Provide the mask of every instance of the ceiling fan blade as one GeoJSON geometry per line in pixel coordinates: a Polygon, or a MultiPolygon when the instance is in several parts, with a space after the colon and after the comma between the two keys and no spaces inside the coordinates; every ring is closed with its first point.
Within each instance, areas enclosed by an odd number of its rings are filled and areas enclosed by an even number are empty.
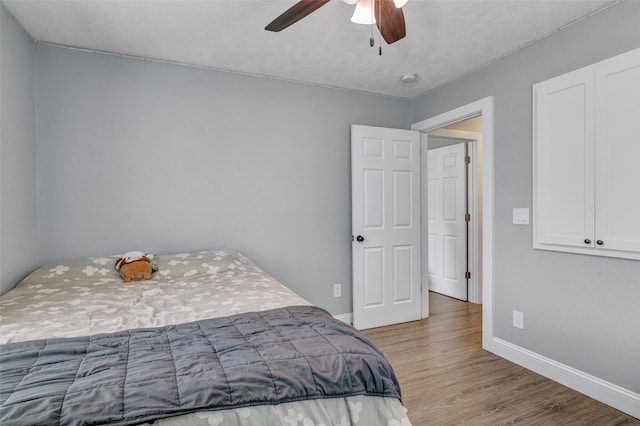
{"type": "Polygon", "coordinates": [[[382,36],[389,45],[405,37],[406,35],[406,30],[404,16],[403,12],[401,8],[396,8],[393,0],[375,0],[375,10],[376,24],[382,36]]]}
{"type": "Polygon", "coordinates": [[[275,19],[265,27],[265,30],[278,32],[284,29],[300,20],[313,12],[330,1],[331,0],[303,0],[299,1],[275,19]]]}

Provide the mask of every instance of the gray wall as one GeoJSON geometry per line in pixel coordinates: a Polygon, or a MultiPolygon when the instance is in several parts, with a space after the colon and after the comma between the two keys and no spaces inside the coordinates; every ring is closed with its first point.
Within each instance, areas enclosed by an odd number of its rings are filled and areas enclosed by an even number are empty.
{"type": "Polygon", "coordinates": [[[157,254],[171,252],[226,247],[241,250],[279,280],[310,301],[338,314],[351,312],[350,127],[351,123],[406,128],[410,126],[409,102],[306,85],[41,45],[37,45],[36,57],[39,259],[44,262],[85,255],[115,254],[137,249],[157,254]],[[333,283],[343,283],[342,298],[333,298],[333,283]]]}
{"type": "Polygon", "coordinates": [[[36,188],[34,54],[33,44],[27,35],[0,3],[0,294],[5,292],[37,265],[36,234],[36,188]]]}
{"type": "Polygon", "coordinates": [[[464,78],[433,91],[412,102],[412,122],[417,122],[491,95],[494,99],[494,209],[495,215],[494,326],[495,336],[638,393],[640,384],[640,262],[533,250],[531,226],[512,225],[512,207],[532,207],[532,84],[640,46],[640,2],[624,1],[476,72],[464,78]],[[512,327],[512,310],[523,311],[525,330],[519,330],[512,327]]]}

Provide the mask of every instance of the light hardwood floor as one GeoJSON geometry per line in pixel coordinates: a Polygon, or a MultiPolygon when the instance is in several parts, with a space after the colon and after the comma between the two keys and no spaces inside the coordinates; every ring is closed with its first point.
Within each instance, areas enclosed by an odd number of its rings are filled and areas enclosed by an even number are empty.
{"type": "Polygon", "coordinates": [[[640,421],[617,410],[488,352],[481,349],[481,306],[455,300],[435,293],[430,293],[430,317],[420,321],[368,330],[364,332],[384,353],[393,366],[401,385],[404,404],[408,410],[408,416],[414,426],[437,425],[568,425],[602,426],[628,424],[640,425],[640,421]]]}

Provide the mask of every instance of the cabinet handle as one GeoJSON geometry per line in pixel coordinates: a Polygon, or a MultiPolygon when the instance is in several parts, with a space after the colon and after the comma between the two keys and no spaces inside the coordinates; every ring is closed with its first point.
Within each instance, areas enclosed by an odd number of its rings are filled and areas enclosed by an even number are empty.
{"type": "Polygon", "coordinates": [[[602,240],[598,240],[597,239],[596,244],[600,245],[604,245],[604,241],[602,240]]]}
{"type": "Polygon", "coordinates": [[[589,239],[585,239],[584,242],[586,244],[591,244],[591,240],[589,239]]]}

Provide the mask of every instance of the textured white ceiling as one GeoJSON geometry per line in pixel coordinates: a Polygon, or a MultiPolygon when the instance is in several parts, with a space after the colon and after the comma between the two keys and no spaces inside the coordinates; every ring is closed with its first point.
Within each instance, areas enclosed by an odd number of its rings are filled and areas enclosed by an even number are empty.
{"type": "Polygon", "coordinates": [[[350,23],[353,7],[339,0],[334,0],[292,26],[278,33],[264,31],[264,26],[297,1],[289,0],[2,0],[7,8],[35,41],[93,50],[187,64],[408,99],[412,99],[436,87],[470,72],[619,0],[410,0],[404,9],[408,37],[390,45],[383,44],[382,56],[378,55],[378,35],[375,48],[368,47],[371,27],[350,23]],[[418,79],[411,83],[401,83],[400,77],[407,72],[417,73],[418,79]]]}

